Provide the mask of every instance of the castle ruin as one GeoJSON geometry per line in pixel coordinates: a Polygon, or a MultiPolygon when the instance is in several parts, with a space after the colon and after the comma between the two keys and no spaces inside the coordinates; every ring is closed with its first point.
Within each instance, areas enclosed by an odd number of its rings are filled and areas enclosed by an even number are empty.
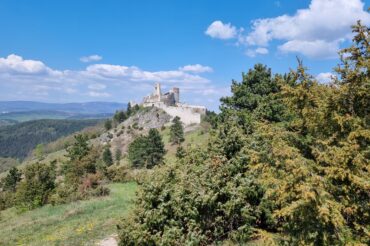
{"type": "Polygon", "coordinates": [[[203,106],[187,105],[189,104],[180,103],[180,93],[179,88],[173,87],[169,92],[162,94],[161,87],[160,83],[156,83],[154,92],[150,95],[145,97],[144,96],[142,104],[145,107],[157,107],[162,109],[168,114],[173,117],[179,116],[182,122],[186,125],[194,124],[199,124],[201,121],[201,116],[206,114],[206,108],[203,106]]]}

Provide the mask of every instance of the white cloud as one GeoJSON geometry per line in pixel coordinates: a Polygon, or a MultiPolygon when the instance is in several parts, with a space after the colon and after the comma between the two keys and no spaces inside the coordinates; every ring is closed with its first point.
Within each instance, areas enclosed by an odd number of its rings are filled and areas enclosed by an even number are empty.
{"type": "Polygon", "coordinates": [[[179,70],[187,72],[197,73],[212,72],[213,70],[212,68],[208,66],[204,66],[199,64],[196,64],[192,65],[187,65],[179,68],[179,70]]]}
{"type": "Polygon", "coordinates": [[[22,75],[43,74],[51,74],[54,72],[53,71],[40,61],[32,60],[25,60],[20,56],[14,54],[10,54],[12,55],[8,55],[5,59],[0,57],[0,73],[6,73],[12,75],[18,74],[19,75],[24,74],[22,75]]]}
{"type": "MultiPolygon", "coordinates": [[[[237,36],[235,33],[231,38],[238,38],[238,44],[243,44],[249,47],[254,46],[265,47],[269,46],[272,41],[276,40],[283,43],[278,48],[281,52],[288,53],[301,53],[308,57],[317,58],[330,58],[337,57],[337,53],[342,43],[351,39],[352,35],[351,31],[351,27],[358,20],[362,20],[363,24],[370,25],[370,15],[364,8],[364,3],[360,0],[312,0],[307,9],[298,9],[294,15],[283,15],[272,18],[259,19],[252,21],[251,32],[244,34],[240,28],[237,36]]],[[[257,54],[251,52],[252,48],[249,48],[249,54],[257,54]]],[[[232,30],[238,30],[235,26],[232,30]]]]}
{"type": "Polygon", "coordinates": [[[238,32],[236,28],[229,23],[224,24],[222,21],[216,20],[218,21],[214,21],[207,29],[205,33],[213,38],[224,39],[231,39],[236,37],[238,32]]]}
{"type": "Polygon", "coordinates": [[[109,93],[105,92],[99,92],[93,91],[89,91],[88,94],[89,96],[94,97],[110,97],[111,95],[109,93]]]}
{"type": "Polygon", "coordinates": [[[334,76],[335,75],[329,72],[324,72],[326,73],[321,73],[316,76],[316,80],[321,83],[327,84],[333,81],[334,76]]]}
{"type": "Polygon", "coordinates": [[[96,55],[91,55],[89,56],[85,56],[80,58],[80,61],[85,63],[98,61],[102,60],[102,56],[96,55]]]}
{"type": "Polygon", "coordinates": [[[152,91],[152,87],[155,82],[161,82],[165,90],[175,86],[180,87],[182,92],[182,99],[192,98],[193,92],[204,91],[208,89],[213,90],[214,88],[209,79],[198,74],[200,73],[213,71],[210,67],[197,64],[195,65],[187,65],[174,70],[147,71],[135,66],[130,66],[107,64],[94,64],[80,70],[62,70],[52,69],[42,62],[35,60],[26,60],[17,55],[10,55],[6,57],[0,57],[0,98],[3,100],[40,100],[44,101],[48,99],[53,101],[57,100],[64,101],[87,101],[97,97],[113,99],[121,101],[127,101],[133,99],[141,100],[141,97],[152,91]]]}
{"type": "Polygon", "coordinates": [[[106,87],[106,85],[98,83],[94,83],[96,84],[92,84],[88,85],[88,88],[92,90],[104,90],[106,87]]]}
{"type": "Polygon", "coordinates": [[[284,53],[295,52],[300,53],[308,57],[315,58],[334,58],[338,57],[337,53],[339,49],[340,42],[338,40],[331,42],[329,42],[322,40],[306,41],[296,40],[291,40],[278,47],[278,49],[284,53]]]}
{"type": "Polygon", "coordinates": [[[268,54],[269,52],[267,48],[259,47],[260,48],[253,49],[249,49],[244,53],[249,57],[255,57],[257,54],[264,55],[268,54]]]}

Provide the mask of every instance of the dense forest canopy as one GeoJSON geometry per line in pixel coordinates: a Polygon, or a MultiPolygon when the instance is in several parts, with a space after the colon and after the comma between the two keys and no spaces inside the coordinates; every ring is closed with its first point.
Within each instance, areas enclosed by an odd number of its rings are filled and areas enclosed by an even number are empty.
{"type": "Polygon", "coordinates": [[[22,159],[26,157],[29,153],[32,150],[39,144],[43,143],[44,144],[78,131],[86,127],[96,125],[100,120],[36,120],[0,127],[0,157],[10,157],[22,159]]]}

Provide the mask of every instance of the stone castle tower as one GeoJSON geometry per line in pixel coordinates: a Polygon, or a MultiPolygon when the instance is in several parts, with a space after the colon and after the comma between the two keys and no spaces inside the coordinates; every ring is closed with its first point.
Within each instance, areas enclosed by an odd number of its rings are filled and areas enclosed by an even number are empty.
{"type": "Polygon", "coordinates": [[[180,103],[180,92],[179,88],[175,87],[168,92],[162,94],[160,83],[155,83],[154,90],[152,94],[143,98],[142,106],[147,107],[152,107],[154,106],[162,109],[166,112],[173,117],[177,116],[180,117],[182,122],[186,125],[195,123],[199,124],[201,121],[201,115],[204,115],[206,112],[206,108],[203,106],[190,105],[182,103],[180,103]]]}

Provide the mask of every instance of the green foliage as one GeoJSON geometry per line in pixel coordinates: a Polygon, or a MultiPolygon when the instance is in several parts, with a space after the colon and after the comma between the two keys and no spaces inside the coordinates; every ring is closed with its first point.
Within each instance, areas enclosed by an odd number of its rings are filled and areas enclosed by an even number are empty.
{"type": "Polygon", "coordinates": [[[111,166],[113,163],[113,159],[112,154],[109,147],[106,147],[103,152],[103,157],[102,157],[104,162],[106,165],[107,166],[111,166]]]}
{"type": "Polygon", "coordinates": [[[342,52],[341,63],[336,69],[339,76],[331,85],[318,84],[308,73],[300,60],[297,70],[285,75],[272,75],[270,69],[258,64],[245,75],[240,83],[232,81],[232,95],[221,99],[222,104],[217,126],[207,149],[192,149],[174,163],[164,165],[155,168],[156,174],[151,176],[143,183],[136,202],[136,208],[132,216],[125,218],[120,231],[121,245],[216,245],[224,241],[242,245],[251,239],[262,239],[272,244],[297,245],[369,245],[370,205],[370,169],[370,120],[369,116],[370,100],[370,30],[359,23],[354,27],[354,45],[342,52]]]}
{"type": "Polygon", "coordinates": [[[140,136],[133,141],[129,146],[128,151],[128,158],[132,166],[136,168],[140,168],[144,167],[147,168],[151,168],[163,162],[163,159],[166,152],[164,148],[164,144],[158,130],[154,129],[150,129],[147,136],[140,136]]]}
{"type": "Polygon", "coordinates": [[[113,119],[116,123],[120,124],[118,123],[121,123],[127,119],[127,117],[124,111],[117,111],[113,117],[113,119]]]}
{"type": "Polygon", "coordinates": [[[70,159],[71,161],[80,160],[88,154],[91,148],[89,146],[87,140],[88,142],[88,137],[87,135],[79,134],[74,137],[75,142],[67,149],[67,155],[70,159]]]}
{"type": "Polygon", "coordinates": [[[16,195],[16,205],[22,209],[31,209],[42,206],[48,202],[50,197],[54,190],[55,186],[55,177],[49,165],[40,163],[35,163],[26,167],[24,171],[24,178],[19,184],[17,188],[16,195]]]}
{"type": "Polygon", "coordinates": [[[0,129],[0,157],[10,157],[22,159],[26,157],[38,144],[45,144],[53,141],[59,138],[79,131],[86,127],[96,125],[100,120],[35,120],[2,127],[0,129]]]}
{"type": "Polygon", "coordinates": [[[104,124],[105,129],[108,130],[112,129],[112,121],[113,120],[107,119],[104,124]]]}
{"type": "Polygon", "coordinates": [[[181,145],[177,147],[176,152],[176,157],[180,159],[185,157],[186,153],[185,148],[184,150],[183,145],[182,147],[181,145]]]}
{"type": "Polygon", "coordinates": [[[184,129],[181,121],[179,117],[177,116],[172,120],[172,124],[170,128],[170,142],[173,144],[179,144],[185,140],[184,137],[184,129]]]}
{"type": "Polygon", "coordinates": [[[115,159],[118,163],[122,158],[122,153],[121,149],[117,148],[115,154],[115,159]]]}
{"type": "Polygon", "coordinates": [[[14,168],[10,169],[7,175],[4,180],[3,189],[3,190],[8,191],[12,191],[13,193],[16,189],[16,187],[17,183],[21,180],[22,173],[15,167],[12,167],[14,168]]]}
{"type": "Polygon", "coordinates": [[[204,117],[203,116],[203,121],[207,122],[211,124],[212,128],[216,128],[218,119],[218,115],[213,111],[206,110],[206,113],[204,117]]]}
{"type": "Polygon", "coordinates": [[[127,106],[126,113],[128,117],[132,115],[132,107],[130,101],[127,106]]]}
{"type": "Polygon", "coordinates": [[[41,160],[44,154],[44,145],[42,144],[38,144],[35,149],[34,152],[35,155],[37,159],[41,160]]]}
{"type": "MultiPolygon", "coordinates": [[[[56,192],[55,196],[53,196],[53,203],[64,203],[76,200],[89,198],[89,196],[104,195],[109,193],[102,185],[102,181],[105,177],[104,175],[106,167],[106,163],[101,159],[102,151],[99,147],[93,147],[88,145],[88,136],[80,134],[75,136],[75,142],[67,150],[67,155],[68,159],[64,164],[62,168],[62,173],[64,176],[63,182],[59,183],[56,192]]],[[[110,160],[113,164],[112,156],[110,156],[110,160]]],[[[108,162],[108,159],[104,160],[108,162]]]]}

